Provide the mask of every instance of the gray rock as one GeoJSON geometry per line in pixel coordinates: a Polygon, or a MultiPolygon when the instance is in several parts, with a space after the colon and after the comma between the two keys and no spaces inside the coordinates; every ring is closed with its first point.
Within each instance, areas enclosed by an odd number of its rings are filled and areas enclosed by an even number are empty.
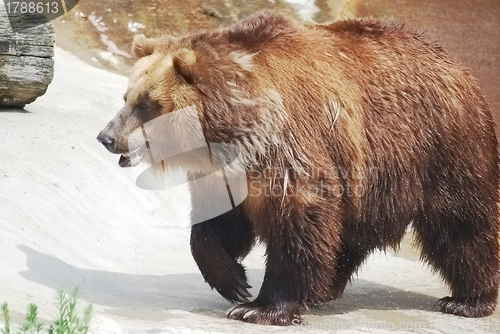
{"type": "Polygon", "coordinates": [[[53,61],[55,36],[52,24],[48,23],[20,31],[13,31],[3,3],[0,3],[0,54],[0,106],[17,107],[21,107],[34,101],[38,97],[44,94],[53,77],[54,67],[54,59],[53,61]]]}

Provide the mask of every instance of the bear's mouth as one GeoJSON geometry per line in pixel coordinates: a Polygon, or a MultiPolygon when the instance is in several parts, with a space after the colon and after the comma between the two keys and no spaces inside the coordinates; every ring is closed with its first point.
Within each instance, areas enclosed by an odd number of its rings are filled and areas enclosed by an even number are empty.
{"type": "Polygon", "coordinates": [[[123,168],[126,167],[133,167],[137,166],[142,160],[146,148],[145,144],[134,151],[126,153],[122,153],[120,157],[118,162],[119,166],[123,168]]]}

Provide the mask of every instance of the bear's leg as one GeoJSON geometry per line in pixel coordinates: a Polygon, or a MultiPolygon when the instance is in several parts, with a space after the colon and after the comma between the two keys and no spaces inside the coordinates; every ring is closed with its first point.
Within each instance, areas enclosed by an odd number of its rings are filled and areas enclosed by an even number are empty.
{"type": "Polygon", "coordinates": [[[323,198],[312,192],[296,198],[277,199],[274,203],[269,203],[265,222],[256,222],[258,235],[267,245],[266,253],[267,257],[265,277],[258,297],[252,302],[236,306],[229,310],[227,314],[229,318],[260,324],[271,325],[291,325],[307,308],[307,301],[322,302],[331,295],[331,284],[335,268],[337,250],[340,240],[339,236],[341,229],[338,207],[334,198],[323,198]]]}
{"type": "Polygon", "coordinates": [[[488,222],[483,220],[486,215],[469,215],[470,221],[449,214],[434,215],[430,214],[425,217],[414,221],[413,226],[416,233],[417,242],[421,245],[422,249],[421,257],[433,266],[450,286],[452,296],[443,298],[437,302],[436,306],[440,311],[466,317],[476,317],[487,316],[493,312],[497,303],[499,272],[499,256],[498,231],[496,217],[488,222]]]}
{"type": "Polygon", "coordinates": [[[335,299],[340,298],[344,291],[347,285],[350,281],[353,275],[359,267],[367,257],[371,251],[361,246],[356,247],[343,245],[341,249],[337,267],[335,280],[333,282],[334,286],[333,286],[331,299],[335,299]]]}
{"type": "Polygon", "coordinates": [[[244,267],[240,264],[238,260],[244,258],[251,249],[254,243],[254,235],[251,227],[243,213],[240,205],[234,209],[224,214],[209,220],[192,226],[191,235],[191,248],[192,254],[205,280],[211,287],[216,289],[224,298],[231,302],[240,302],[247,301],[251,295],[248,291],[249,286],[247,280],[244,267]]]}

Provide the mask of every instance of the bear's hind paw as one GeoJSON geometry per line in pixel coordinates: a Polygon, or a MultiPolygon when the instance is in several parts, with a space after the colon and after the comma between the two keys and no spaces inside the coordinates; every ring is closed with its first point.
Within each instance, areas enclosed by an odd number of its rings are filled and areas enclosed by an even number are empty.
{"type": "Polygon", "coordinates": [[[485,302],[477,301],[473,302],[467,301],[461,301],[456,299],[452,297],[444,297],[438,301],[435,305],[439,310],[444,313],[453,314],[458,316],[471,317],[471,318],[488,316],[494,311],[495,307],[495,303],[489,302],[485,302]]]}

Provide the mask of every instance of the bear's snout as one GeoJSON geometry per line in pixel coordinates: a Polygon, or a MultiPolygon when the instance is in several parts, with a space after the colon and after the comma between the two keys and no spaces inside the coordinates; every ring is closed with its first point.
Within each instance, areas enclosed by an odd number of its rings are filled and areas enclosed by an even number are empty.
{"type": "Polygon", "coordinates": [[[104,130],[99,133],[99,134],[96,139],[109,151],[113,153],[116,151],[116,144],[115,146],[116,141],[113,135],[104,130]]]}
{"type": "Polygon", "coordinates": [[[142,161],[143,154],[146,147],[145,143],[141,142],[137,145],[133,146],[133,151],[129,151],[128,140],[129,136],[125,137],[123,135],[116,127],[121,124],[113,120],[98,134],[96,139],[110,152],[114,154],[121,154],[118,163],[121,167],[133,167],[142,161]]]}

